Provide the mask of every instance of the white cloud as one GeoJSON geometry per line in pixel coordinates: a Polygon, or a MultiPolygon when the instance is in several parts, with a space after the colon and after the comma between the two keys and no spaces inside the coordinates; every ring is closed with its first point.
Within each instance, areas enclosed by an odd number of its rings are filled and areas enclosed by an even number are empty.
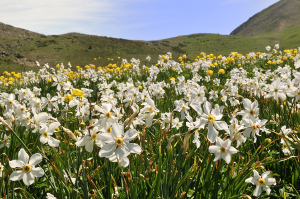
{"type": "MultiPolygon", "coordinates": [[[[18,27],[46,34],[60,34],[72,31],[78,31],[84,29],[83,27],[89,28],[88,25],[95,23],[97,24],[106,23],[116,20],[117,17],[127,14],[126,10],[122,10],[122,5],[127,2],[119,0],[115,1],[103,0],[46,0],[9,0],[9,1],[0,1],[0,16],[1,22],[18,27]]],[[[132,0],[129,2],[135,1],[139,1],[137,0],[132,0]]]]}

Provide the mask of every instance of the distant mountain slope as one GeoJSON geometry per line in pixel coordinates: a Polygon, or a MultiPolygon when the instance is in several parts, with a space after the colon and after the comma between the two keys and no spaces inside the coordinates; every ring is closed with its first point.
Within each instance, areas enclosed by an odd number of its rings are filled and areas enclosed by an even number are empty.
{"type": "Polygon", "coordinates": [[[251,37],[260,36],[275,37],[279,37],[279,40],[286,35],[286,31],[289,29],[298,28],[300,27],[300,0],[281,0],[258,13],[253,16],[230,33],[232,35],[244,36],[251,37]]]}
{"type": "Polygon", "coordinates": [[[18,38],[33,37],[43,35],[38,33],[33,32],[23,29],[11,26],[0,22],[0,38],[18,38]]]}

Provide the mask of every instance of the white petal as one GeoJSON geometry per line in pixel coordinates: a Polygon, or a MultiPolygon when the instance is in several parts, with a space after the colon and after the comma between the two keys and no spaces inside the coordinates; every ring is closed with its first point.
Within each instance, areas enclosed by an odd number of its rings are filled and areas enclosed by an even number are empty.
{"type": "Polygon", "coordinates": [[[58,147],[60,142],[60,141],[52,137],[49,137],[48,142],[48,144],[52,147],[58,147]]]}
{"type": "Polygon", "coordinates": [[[221,153],[216,153],[215,156],[214,161],[218,161],[221,157],[221,153]]]}
{"type": "Polygon", "coordinates": [[[216,120],[222,120],[220,119],[224,116],[220,113],[219,107],[217,105],[211,112],[211,114],[213,114],[216,120]]]}
{"type": "Polygon", "coordinates": [[[276,185],[276,182],[275,178],[268,178],[265,180],[265,184],[269,186],[270,185],[276,185]]]}
{"type": "Polygon", "coordinates": [[[17,171],[15,171],[11,174],[9,179],[13,181],[17,181],[22,179],[24,174],[26,174],[21,170],[17,171]]]}
{"type": "Polygon", "coordinates": [[[254,185],[258,183],[258,180],[253,177],[251,177],[245,180],[246,183],[252,183],[254,185]]]}
{"type": "Polygon", "coordinates": [[[103,110],[104,108],[105,113],[109,112],[110,110],[111,112],[112,104],[108,103],[103,103],[102,106],[103,110]]]}
{"type": "Polygon", "coordinates": [[[124,126],[122,124],[114,123],[112,126],[112,133],[117,137],[122,137],[122,136],[124,132],[124,126]]]}
{"type": "Polygon", "coordinates": [[[252,129],[251,127],[247,128],[246,128],[243,133],[244,136],[246,137],[250,137],[250,136],[252,129]]]}
{"type": "Polygon", "coordinates": [[[249,99],[245,98],[244,97],[243,102],[244,108],[248,110],[251,110],[251,101],[249,99]]]}
{"type": "Polygon", "coordinates": [[[151,98],[147,98],[145,101],[147,104],[154,108],[155,107],[155,103],[154,102],[151,98]]]}
{"type": "Polygon", "coordinates": [[[214,145],[213,146],[209,146],[209,152],[212,153],[220,153],[220,146],[214,145]]]}
{"type": "Polygon", "coordinates": [[[224,159],[225,160],[227,164],[229,164],[231,160],[231,157],[229,153],[223,153],[222,155],[222,159],[224,159]]]}
{"type": "Polygon", "coordinates": [[[120,160],[124,157],[126,157],[124,156],[129,153],[126,153],[126,150],[122,147],[120,145],[115,151],[115,153],[118,159],[120,160]]]}
{"type": "Polygon", "coordinates": [[[218,132],[213,126],[213,124],[209,123],[208,126],[208,132],[207,136],[208,140],[212,143],[214,143],[216,139],[218,136],[218,132]]]}
{"type": "Polygon", "coordinates": [[[267,171],[265,172],[260,176],[264,179],[268,178],[267,177],[270,173],[270,171],[267,171]]]}
{"type": "Polygon", "coordinates": [[[271,191],[270,187],[266,186],[263,186],[263,188],[267,193],[269,195],[271,191]]]}
{"type": "Polygon", "coordinates": [[[11,160],[13,161],[9,161],[9,164],[11,168],[15,168],[19,167],[22,168],[25,164],[23,161],[19,160],[11,160]]]}
{"type": "Polygon", "coordinates": [[[36,168],[32,168],[32,171],[31,172],[33,176],[38,177],[42,177],[44,174],[44,170],[40,167],[36,168]]]}
{"type": "Polygon", "coordinates": [[[24,162],[26,165],[28,163],[29,157],[28,155],[23,148],[19,151],[18,156],[18,160],[20,160],[24,162]]]}
{"type": "Polygon", "coordinates": [[[146,121],[145,119],[146,125],[147,127],[151,127],[153,118],[155,115],[156,114],[150,114],[146,119],[146,121]]]}
{"type": "Polygon", "coordinates": [[[230,149],[231,143],[232,142],[228,139],[224,141],[223,142],[223,146],[225,146],[227,150],[230,149]]]}
{"type": "Polygon", "coordinates": [[[59,122],[55,122],[50,124],[48,129],[48,133],[53,133],[56,128],[60,126],[60,123],[59,122]]]}
{"type": "Polygon", "coordinates": [[[215,120],[214,125],[218,130],[227,130],[228,128],[228,126],[226,122],[222,121],[216,121],[215,120]]]}
{"type": "Polygon", "coordinates": [[[29,165],[34,166],[38,164],[42,161],[42,155],[38,153],[37,153],[33,155],[32,155],[29,161],[29,165]]]}
{"type": "Polygon", "coordinates": [[[201,116],[203,112],[202,111],[201,107],[199,103],[193,102],[193,104],[192,102],[190,106],[196,111],[199,116],[201,116]]]}
{"type": "Polygon", "coordinates": [[[142,150],[140,146],[138,144],[134,143],[126,143],[125,146],[128,150],[130,153],[135,153],[140,154],[142,150]]]}
{"type": "Polygon", "coordinates": [[[217,137],[216,140],[216,145],[220,147],[224,146],[224,141],[219,137],[217,137]]]}
{"type": "Polygon", "coordinates": [[[28,186],[34,183],[34,176],[30,173],[25,173],[23,176],[23,180],[24,184],[28,186]]]}
{"type": "Polygon", "coordinates": [[[114,143],[115,141],[112,133],[102,133],[98,135],[98,138],[104,142],[107,143],[114,143]]]}
{"type": "Polygon", "coordinates": [[[102,147],[99,153],[99,156],[102,157],[106,157],[110,156],[114,153],[117,146],[115,143],[111,143],[113,144],[107,144],[102,147]]]}
{"type": "Polygon", "coordinates": [[[211,108],[211,104],[207,101],[205,101],[203,107],[204,111],[208,116],[210,114],[211,108]]]}
{"type": "Polygon", "coordinates": [[[120,162],[120,164],[123,165],[121,166],[125,168],[126,167],[129,165],[129,159],[127,157],[123,157],[123,158],[120,162]]]}
{"type": "Polygon", "coordinates": [[[123,139],[125,140],[123,141],[130,141],[134,139],[137,135],[137,131],[135,129],[132,129],[128,130],[125,134],[125,135],[123,139]]]}
{"type": "Polygon", "coordinates": [[[48,138],[43,136],[42,134],[40,137],[40,142],[44,144],[48,142],[48,138]]]}
{"type": "Polygon", "coordinates": [[[82,139],[78,140],[75,144],[78,146],[85,146],[88,141],[92,139],[91,138],[90,136],[84,136],[82,139]]]}
{"type": "Polygon", "coordinates": [[[93,151],[93,146],[94,140],[91,140],[87,142],[85,146],[86,151],[91,152],[93,151]]]}
{"type": "Polygon", "coordinates": [[[259,185],[257,185],[256,188],[253,193],[253,196],[257,196],[256,197],[260,195],[262,191],[262,187],[259,185]]]}
{"type": "Polygon", "coordinates": [[[255,170],[253,170],[254,174],[254,178],[257,180],[261,178],[261,177],[257,171],[255,170]]]}
{"type": "Polygon", "coordinates": [[[230,145],[229,149],[226,150],[231,154],[234,154],[238,152],[238,150],[231,146],[230,145]]]}

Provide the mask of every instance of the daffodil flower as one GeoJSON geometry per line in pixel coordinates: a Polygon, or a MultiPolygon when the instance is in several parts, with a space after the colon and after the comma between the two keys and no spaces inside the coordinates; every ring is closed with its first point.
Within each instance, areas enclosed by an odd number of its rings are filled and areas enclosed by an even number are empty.
{"type": "MultiPolygon", "coordinates": [[[[208,125],[208,132],[207,137],[209,141],[213,143],[216,139],[218,136],[218,132],[216,129],[216,128],[219,130],[225,130],[228,134],[229,132],[229,131],[227,123],[223,121],[219,121],[223,116],[221,113],[220,108],[218,104],[216,104],[214,109],[212,109],[211,105],[209,102],[205,101],[203,106],[204,112],[201,116],[200,123],[196,126],[194,127],[200,129],[200,128],[204,128],[207,123],[208,125]]],[[[196,111],[200,113],[202,112],[201,109],[200,105],[194,104],[194,106],[192,106],[196,111]]]]}
{"type": "Polygon", "coordinates": [[[21,170],[19,170],[15,171],[11,174],[9,179],[13,181],[23,180],[24,184],[28,186],[34,183],[35,176],[36,177],[42,177],[44,174],[44,170],[40,167],[35,168],[35,165],[39,164],[42,160],[42,155],[38,153],[32,155],[30,159],[28,155],[23,148],[19,151],[18,156],[18,160],[13,160],[8,162],[11,168],[21,168],[21,170]]]}
{"type": "Polygon", "coordinates": [[[111,157],[115,152],[115,154],[119,161],[120,161],[131,153],[141,153],[141,147],[137,144],[133,143],[129,143],[129,141],[133,140],[137,135],[137,131],[134,129],[132,129],[128,130],[124,135],[124,126],[121,124],[114,123],[112,126],[112,133],[103,133],[99,135],[99,138],[105,143],[106,143],[101,149],[99,153],[100,158],[101,157],[111,157]]]}
{"type": "Polygon", "coordinates": [[[209,147],[209,152],[215,154],[215,158],[214,161],[216,161],[222,158],[223,159],[225,160],[227,164],[229,164],[231,160],[231,155],[237,153],[238,151],[238,150],[231,146],[231,141],[228,139],[224,141],[219,137],[217,137],[216,141],[216,145],[210,146],[209,147]]]}
{"type": "Polygon", "coordinates": [[[261,194],[262,190],[262,189],[266,191],[268,195],[270,194],[271,190],[269,186],[272,185],[276,185],[276,181],[275,178],[268,178],[268,176],[270,173],[270,171],[268,171],[264,172],[260,177],[259,173],[255,170],[253,170],[254,174],[254,177],[251,177],[245,180],[246,183],[253,183],[251,184],[256,185],[256,187],[253,193],[253,196],[257,197],[261,194]]]}
{"type": "Polygon", "coordinates": [[[53,133],[56,128],[60,126],[60,123],[58,122],[54,122],[49,125],[49,127],[46,125],[42,125],[42,128],[40,128],[39,133],[41,134],[40,138],[40,142],[44,144],[47,143],[52,147],[58,147],[60,142],[60,141],[52,137],[53,133]]]}

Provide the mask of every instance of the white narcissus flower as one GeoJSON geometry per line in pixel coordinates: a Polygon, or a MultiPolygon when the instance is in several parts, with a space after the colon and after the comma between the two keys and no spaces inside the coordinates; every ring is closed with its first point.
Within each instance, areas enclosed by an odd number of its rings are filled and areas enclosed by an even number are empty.
{"type": "Polygon", "coordinates": [[[97,105],[95,105],[95,111],[96,109],[99,113],[100,112],[104,114],[101,114],[100,118],[97,123],[93,124],[93,126],[98,126],[99,124],[99,130],[102,131],[106,131],[106,129],[110,127],[114,122],[115,124],[115,118],[111,111],[112,107],[112,104],[108,103],[102,103],[102,107],[101,108],[97,105]]]}
{"type": "Polygon", "coordinates": [[[146,126],[149,127],[153,124],[152,123],[153,118],[159,111],[156,107],[154,102],[151,98],[147,98],[144,103],[141,104],[145,106],[145,107],[140,110],[139,117],[145,119],[146,126]]]}
{"type": "Polygon", "coordinates": [[[245,182],[249,183],[253,183],[251,184],[256,185],[256,189],[254,190],[253,195],[254,196],[256,197],[260,195],[262,191],[262,189],[266,191],[268,195],[270,194],[271,190],[269,186],[272,185],[276,185],[276,181],[275,178],[268,178],[268,176],[270,173],[270,171],[268,171],[264,172],[260,177],[259,173],[255,170],[253,170],[254,174],[254,177],[251,177],[245,180],[245,182]]]}
{"type": "MultiPolygon", "coordinates": [[[[215,142],[215,141],[218,136],[218,132],[216,129],[216,128],[219,130],[224,130],[228,133],[230,133],[228,127],[227,123],[223,121],[219,121],[223,116],[221,113],[220,108],[218,104],[216,104],[214,109],[212,109],[211,104],[207,101],[205,101],[203,107],[204,112],[201,116],[200,123],[196,126],[194,127],[200,129],[200,128],[204,128],[207,123],[208,125],[208,132],[207,137],[208,139],[211,143],[215,142]]],[[[194,104],[194,106],[192,106],[197,112],[201,112],[201,108],[196,106],[200,106],[201,105],[194,104]]]]}
{"type": "Polygon", "coordinates": [[[112,133],[103,133],[99,135],[99,138],[105,143],[106,143],[101,149],[99,153],[100,158],[101,157],[111,157],[115,152],[115,154],[119,161],[126,157],[131,153],[135,153],[140,154],[142,150],[141,151],[141,147],[137,144],[133,143],[129,143],[129,141],[133,140],[137,135],[137,130],[133,129],[128,130],[124,135],[124,126],[121,124],[114,123],[112,126],[112,133]]]}
{"type": "Polygon", "coordinates": [[[34,183],[35,176],[36,177],[42,177],[44,174],[44,170],[40,167],[35,168],[35,165],[39,164],[42,160],[42,155],[38,153],[32,155],[30,159],[28,155],[23,148],[19,151],[18,156],[18,160],[13,160],[8,162],[11,168],[22,168],[22,170],[18,170],[13,172],[10,176],[9,180],[15,181],[23,179],[24,184],[28,186],[34,183]]]}
{"type": "Polygon", "coordinates": [[[174,111],[176,111],[180,112],[181,116],[181,120],[184,120],[186,115],[188,115],[188,110],[190,109],[186,103],[182,100],[175,100],[174,103],[176,107],[174,111]]]}
{"type": "Polygon", "coordinates": [[[3,148],[5,146],[8,148],[10,145],[10,140],[11,136],[9,134],[8,137],[5,133],[4,136],[4,137],[2,141],[1,143],[0,141],[0,148],[3,148]]]}
{"type": "Polygon", "coordinates": [[[52,137],[50,136],[52,136],[55,129],[60,126],[60,123],[58,122],[54,122],[49,125],[49,127],[46,125],[42,125],[42,128],[40,128],[39,133],[41,134],[40,138],[40,142],[44,144],[48,143],[50,147],[58,147],[60,142],[60,141],[52,137]]]}
{"type": "Polygon", "coordinates": [[[255,143],[257,139],[256,136],[260,136],[259,133],[260,129],[261,130],[267,133],[271,133],[264,127],[265,123],[266,125],[267,119],[261,120],[257,119],[254,121],[250,119],[244,119],[243,122],[245,124],[246,128],[243,133],[244,136],[246,137],[250,137],[251,132],[254,139],[254,143],[255,143]]]}
{"type": "Polygon", "coordinates": [[[273,99],[277,101],[279,97],[281,100],[285,100],[286,98],[286,93],[285,95],[284,91],[287,87],[279,80],[281,79],[278,79],[275,81],[270,85],[269,86],[269,91],[270,91],[266,96],[266,98],[270,98],[273,97],[273,99]]]}
{"type": "Polygon", "coordinates": [[[89,130],[85,129],[83,133],[86,135],[82,137],[82,138],[75,143],[78,146],[85,146],[86,151],[91,152],[93,151],[94,141],[96,145],[101,148],[104,145],[102,141],[99,136],[99,131],[98,127],[93,127],[93,128],[89,130]]]}
{"type": "Polygon", "coordinates": [[[253,104],[249,99],[245,98],[243,99],[243,103],[245,110],[243,110],[237,113],[238,115],[242,115],[244,120],[248,118],[254,120],[257,116],[258,118],[259,110],[258,105],[259,105],[257,101],[258,100],[254,100],[253,104]]]}
{"type": "Polygon", "coordinates": [[[227,164],[229,164],[231,160],[231,154],[234,154],[238,152],[238,150],[231,146],[231,141],[228,139],[224,141],[219,137],[217,137],[216,141],[216,145],[210,146],[209,147],[209,152],[215,154],[215,158],[214,161],[216,161],[220,159],[221,158],[225,160],[227,164]]]}

